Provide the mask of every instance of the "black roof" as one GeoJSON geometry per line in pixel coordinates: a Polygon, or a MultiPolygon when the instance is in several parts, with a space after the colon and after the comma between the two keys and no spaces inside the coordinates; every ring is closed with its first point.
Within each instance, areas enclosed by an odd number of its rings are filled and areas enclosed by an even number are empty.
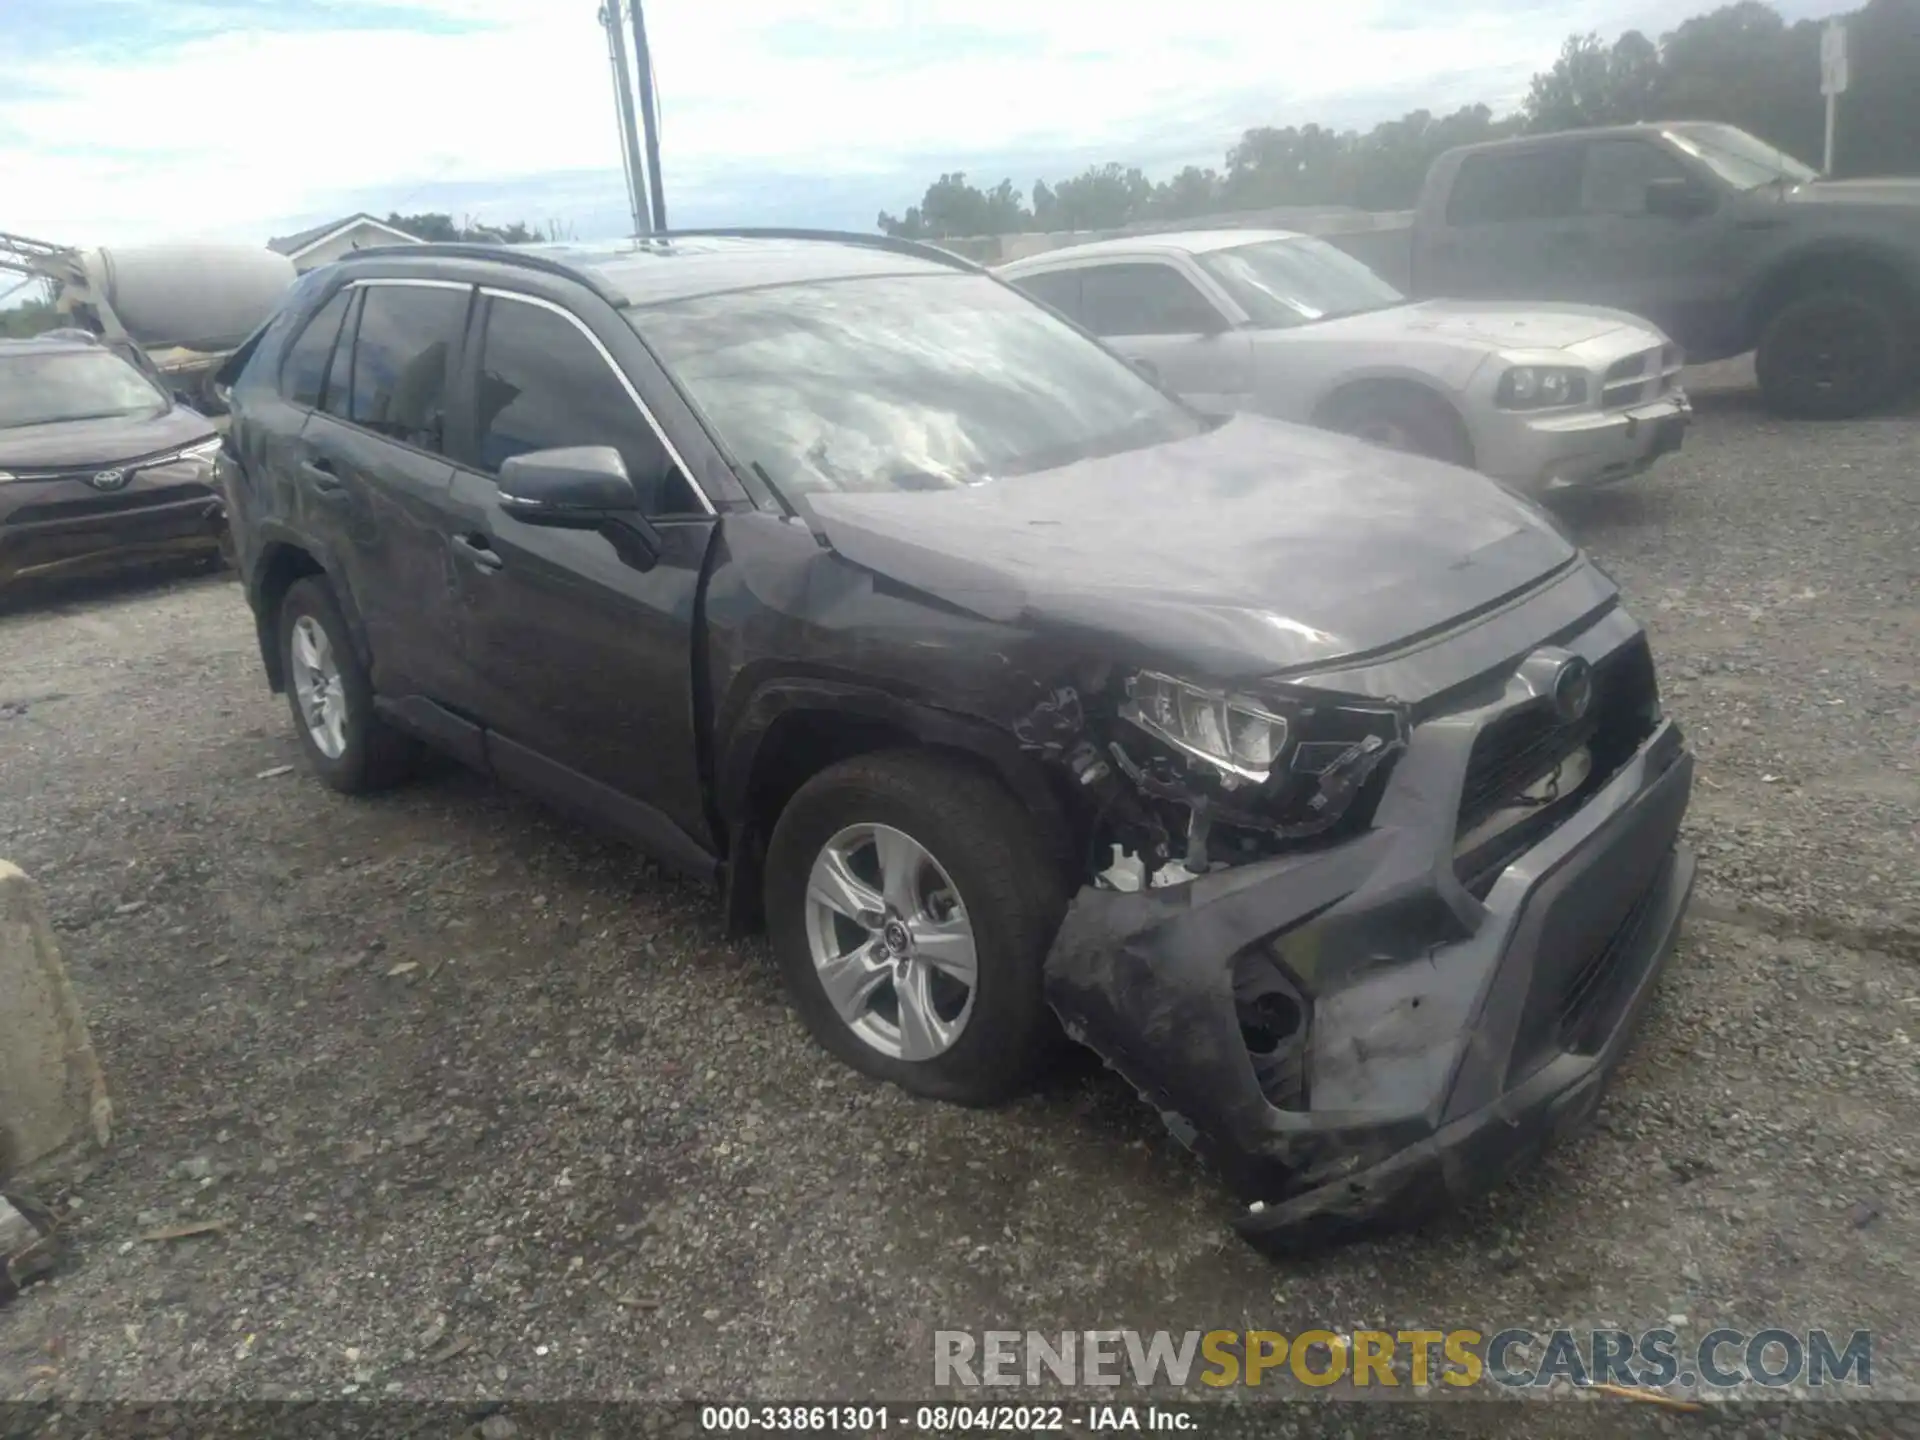
{"type": "Polygon", "coordinates": [[[722,231],[682,231],[610,242],[513,245],[442,243],[362,249],[341,263],[356,266],[385,258],[403,258],[412,264],[438,256],[520,265],[577,276],[617,304],[641,306],[748,288],[870,275],[925,274],[980,270],[972,261],[934,246],[869,234],[798,230],[730,230],[722,231]]]}

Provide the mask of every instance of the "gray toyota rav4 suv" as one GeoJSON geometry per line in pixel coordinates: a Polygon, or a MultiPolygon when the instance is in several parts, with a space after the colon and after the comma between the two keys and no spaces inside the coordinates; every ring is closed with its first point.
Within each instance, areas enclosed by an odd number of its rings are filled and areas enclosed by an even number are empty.
{"type": "Polygon", "coordinates": [[[981,1104],[1018,1092],[1066,1034],[1099,1052],[1238,1190],[1241,1232],[1286,1247],[1421,1215],[1445,1197],[1488,1184],[1587,1113],[1652,992],[1689,896],[1694,864],[1678,838],[1693,761],[1659,702],[1648,644],[1609,581],[1537,510],[1474,473],[1269,419],[1203,417],[1048,310],[951,254],[874,237],[739,231],[669,236],[596,248],[417,247],[365,252],[306,277],[228,369],[233,420],[221,466],[264,663],[319,780],[348,792],[398,781],[424,743],[620,832],[666,862],[720,885],[731,922],[766,927],[800,1016],[834,1055],[919,1094],[981,1104]]]}

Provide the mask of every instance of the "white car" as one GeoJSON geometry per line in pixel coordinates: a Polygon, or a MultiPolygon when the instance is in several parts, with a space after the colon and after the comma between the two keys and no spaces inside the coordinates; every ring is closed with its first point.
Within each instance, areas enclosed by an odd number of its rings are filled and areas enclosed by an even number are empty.
{"type": "Polygon", "coordinates": [[[1146,235],[1058,249],[1000,266],[995,273],[1103,340],[1201,409],[1248,410],[1343,432],[1480,470],[1516,489],[1533,493],[1633,476],[1680,445],[1692,411],[1680,384],[1681,350],[1657,328],[1625,312],[1582,305],[1454,300],[1410,301],[1366,265],[1322,240],[1282,231],[1232,230],[1146,235]]]}

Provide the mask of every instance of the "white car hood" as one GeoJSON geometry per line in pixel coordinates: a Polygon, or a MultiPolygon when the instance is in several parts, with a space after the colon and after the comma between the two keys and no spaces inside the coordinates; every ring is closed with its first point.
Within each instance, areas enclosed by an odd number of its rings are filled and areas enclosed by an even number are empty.
{"type": "Polygon", "coordinates": [[[1412,339],[1451,341],[1487,349],[1567,349],[1580,346],[1626,328],[1646,333],[1649,344],[1658,343],[1656,332],[1635,316],[1601,307],[1546,303],[1436,299],[1320,322],[1297,331],[1329,340],[1405,341],[1412,339]]]}

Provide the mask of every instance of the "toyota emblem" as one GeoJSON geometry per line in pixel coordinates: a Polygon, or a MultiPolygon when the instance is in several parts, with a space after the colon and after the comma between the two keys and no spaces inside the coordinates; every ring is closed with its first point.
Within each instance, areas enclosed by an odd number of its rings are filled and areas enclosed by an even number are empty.
{"type": "Polygon", "coordinates": [[[88,483],[97,490],[105,492],[117,491],[125,487],[129,479],[129,473],[126,469],[114,468],[100,471],[91,476],[88,483]]]}
{"type": "Polygon", "coordinates": [[[1583,658],[1576,655],[1565,660],[1554,678],[1551,691],[1551,699],[1555,712],[1563,723],[1573,723],[1583,719],[1589,710],[1593,696],[1593,679],[1591,665],[1583,658]]]}

